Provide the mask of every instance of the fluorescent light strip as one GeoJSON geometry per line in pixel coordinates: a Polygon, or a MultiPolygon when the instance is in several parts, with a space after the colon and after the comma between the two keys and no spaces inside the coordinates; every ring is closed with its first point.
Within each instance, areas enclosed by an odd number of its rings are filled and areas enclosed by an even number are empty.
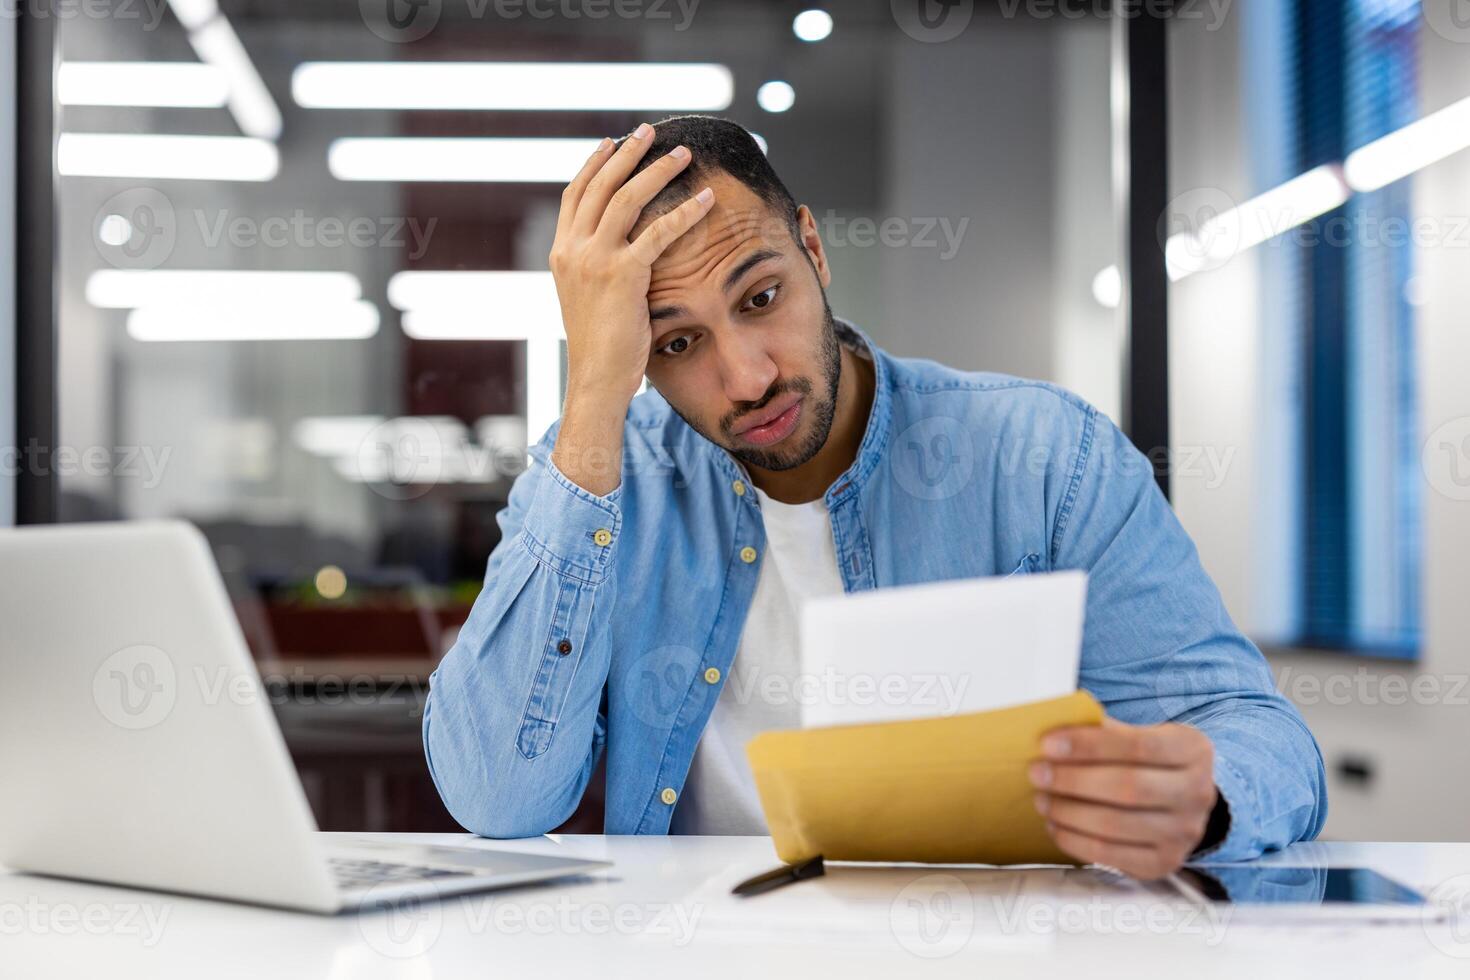
{"type": "Polygon", "coordinates": [[[561,368],[563,328],[554,282],[549,272],[508,271],[475,271],[399,272],[388,281],[388,300],[403,311],[402,326],[406,335],[417,340],[526,340],[526,421],[529,438],[538,439],[560,414],[562,402],[561,368]]]}
{"type": "Polygon", "coordinates": [[[381,457],[385,448],[391,448],[407,439],[416,443],[415,448],[436,458],[443,457],[445,449],[453,450],[466,443],[468,431],[464,423],[451,415],[386,417],[380,416],[310,416],[302,418],[293,429],[293,438],[299,447],[315,455],[358,460],[370,457],[381,457]]]}
{"type": "Polygon", "coordinates": [[[422,429],[406,428],[402,437],[413,447],[410,455],[397,455],[387,450],[375,453],[364,452],[360,456],[331,459],[332,468],[344,479],[354,483],[375,484],[447,484],[488,483],[498,475],[493,452],[482,447],[474,447],[465,442],[449,446],[425,448],[421,441],[422,429]]]}
{"type": "MultiPolygon", "coordinates": [[[[1305,223],[1345,203],[1351,195],[1340,168],[1330,164],[1320,166],[1203,222],[1196,231],[1175,233],[1165,243],[1166,269],[1171,281],[1179,281],[1193,273],[1219,267],[1238,254],[1305,223]]],[[[1101,270],[1092,282],[1093,297],[1104,307],[1115,308],[1121,302],[1122,282],[1118,267],[1114,265],[1101,270]]]]}
{"type": "Polygon", "coordinates": [[[536,336],[562,337],[559,301],[550,271],[407,271],[394,274],[387,283],[388,302],[400,309],[422,314],[419,339],[523,339],[536,336]],[[434,336],[435,329],[445,330],[444,336],[434,336]],[[464,311],[492,311],[466,315],[464,311]]]}
{"type": "Polygon", "coordinates": [[[197,30],[219,15],[217,0],[169,0],[170,7],[187,32],[192,32],[197,30]]]}
{"type": "Polygon", "coordinates": [[[1344,164],[1347,182],[1354,190],[1367,192],[1378,189],[1465,149],[1470,147],[1470,97],[1444,108],[1360,148],[1349,155],[1344,164]]]}
{"type": "Polygon", "coordinates": [[[279,155],[273,142],[248,137],[63,133],[58,138],[58,173],[67,176],[201,180],[261,182],[272,179],[279,170],[279,155]]]}
{"type": "MultiPolygon", "coordinates": [[[[1198,232],[1175,234],[1166,243],[1166,266],[1171,279],[1177,281],[1202,267],[1217,264],[1225,247],[1233,255],[1291,229],[1346,202],[1352,191],[1367,192],[1381,188],[1470,147],[1470,97],[1459,101],[1353,151],[1342,165],[1324,164],[1203,224],[1198,232]],[[1206,242],[1219,243],[1211,248],[1206,242]]],[[[1105,306],[1117,306],[1112,290],[1105,288],[1115,276],[1122,285],[1116,265],[1110,266],[1093,279],[1094,296],[1105,306]]]]}
{"type": "Polygon", "coordinates": [[[396,273],[389,281],[387,292],[390,303],[404,311],[401,321],[405,334],[416,340],[525,341],[527,390],[526,421],[528,438],[538,440],[562,412],[562,345],[564,330],[553,277],[546,271],[500,271],[444,271],[396,273]]]}
{"type": "Polygon", "coordinates": [[[310,454],[327,457],[348,456],[357,453],[373,431],[385,421],[384,416],[374,415],[357,416],[306,416],[297,421],[292,430],[292,437],[297,446],[310,454]]]}
{"type": "Polygon", "coordinates": [[[525,418],[518,416],[483,416],[474,423],[479,445],[470,444],[468,430],[458,419],[445,416],[404,416],[390,419],[382,416],[311,416],[300,419],[293,428],[293,442],[307,453],[328,460],[340,475],[353,482],[387,482],[486,483],[504,474],[500,466],[505,452],[525,452],[525,418]]]}
{"type": "MultiPolygon", "coordinates": [[[[1341,167],[1326,163],[1202,224],[1198,233],[1173,235],[1164,245],[1164,263],[1173,282],[1292,229],[1347,202],[1353,191],[1375,191],[1470,147],[1470,98],[1465,98],[1351,152],[1341,167]],[[1203,242],[1217,242],[1213,249],[1203,242]]],[[[1092,293],[1103,306],[1116,307],[1122,293],[1122,280],[1116,266],[1109,266],[1092,279],[1092,293]],[[1109,287],[1114,278],[1120,283],[1116,293],[1109,287]]]]}
{"type": "Polygon", "coordinates": [[[382,421],[363,433],[355,446],[343,445],[331,460],[339,475],[353,482],[438,483],[486,482],[496,474],[491,450],[469,444],[467,427],[457,418],[442,416],[402,416],[382,421]]]}
{"type": "Polygon", "coordinates": [[[187,32],[189,43],[202,61],[217,68],[226,76],[229,94],[226,103],[242,132],[247,136],[275,141],[283,128],[280,112],[229,20],[220,11],[216,0],[168,0],[170,7],[187,32]]]}
{"type": "Polygon", "coordinates": [[[474,424],[475,434],[481,444],[498,450],[513,449],[525,450],[527,443],[527,430],[525,417],[517,415],[486,415],[477,419],[474,424]]]}
{"type": "Polygon", "coordinates": [[[437,309],[415,309],[403,312],[401,320],[404,333],[412,339],[429,341],[444,340],[499,341],[561,340],[562,326],[555,308],[538,315],[520,315],[514,320],[501,319],[498,315],[491,319],[482,313],[437,309]]]}
{"type": "Polygon", "coordinates": [[[64,62],[59,66],[57,80],[57,97],[60,104],[74,106],[119,106],[205,108],[224,107],[230,94],[226,76],[215,66],[190,62],[64,62]]]}
{"type": "MultiPolygon", "coordinates": [[[[427,137],[350,137],[333,140],[328,147],[328,169],[336,179],[347,181],[566,183],[572,179],[596,147],[601,138],[427,137]]],[[[760,134],[750,134],[764,154],[768,152],[768,143],[760,134]]]]}
{"type": "Polygon", "coordinates": [[[357,181],[538,182],[565,183],[572,179],[599,142],[594,138],[343,138],[332,141],[328,149],[328,170],[340,180],[357,181]]]}
{"type": "Polygon", "coordinates": [[[283,308],[293,306],[340,306],[349,304],[361,297],[361,284],[354,274],[343,272],[228,270],[134,270],[106,269],[93,272],[86,281],[85,296],[91,305],[101,308],[177,307],[196,305],[213,309],[230,305],[266,305],[283,308]]]}
{"type": "Polygon", "coordinates": [[[1345,182],[1342,169],[1333,163],[1316,167],[1244,203],[1238,208],[1204,224],[1203,230],[1209,231],[1215,221],[1233,220],[1239,223],[1241,234],[1238,250],[1250,248],[1336,208],[1347,202],[1352,192],[1345,182]]]}
{"type": "Polygon", "coordinates": [[[1309,221],[1345,203],[1351,195],[1339,166],[1329,164],[1317,167],[1204,222],[1193,232],[1181,232],[1170,237],[1166,244],[1166,264],[1171,280],[1177,281],[1194,272],[1219,267],[1237,254],[1309,221]]]}
{"type": "Polygon", "coordinates": [[[561,414],[563,399],[561,380],[561,341],[542,337],[528,340],[526,347],[526,419],[528,437],[538,441],[561,414]]]}
{"type": "Polygon", "coordinates": [[[349,303],[321,305],[202,305],[145,307],[133,310],[127,318],[127,332],[133,339],[146,342],[328,340],[363,339],[376,335],[379,325],[379,314],[376,306],[364,299],[349,303]]]}
{"type": "Polygon", "coordinates": [[[733,76],[728,66],[706,63],[458,63],[399,62],[307,62],[297,66],[291,79],[294,101],[306,108],[425,110],[620,111],[627,110],[716,111],[728,108],[733,99],[733,76]]]}
{"type": "Polygon", "coordinates": [[[217,16],[189,34],[189,42],[201,60],[220,69],[229,80],[228,107],[242,133],[248,136],[271,140],[278,139],[282,129],[282,118],[279,110],[234,29],[225,17],[217,16]]]}

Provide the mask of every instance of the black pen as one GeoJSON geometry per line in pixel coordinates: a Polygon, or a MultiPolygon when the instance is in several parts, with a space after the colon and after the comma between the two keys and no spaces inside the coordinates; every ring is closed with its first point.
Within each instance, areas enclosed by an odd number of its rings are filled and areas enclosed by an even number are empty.
{"type": "Polygon", "coordinates": [[[825,871],[821,854],[802,862],[783,866],[751,878],[739,884],[732,890],[732,894],[742,897],[752,897],[798,881],[823,876],[825,871]]]}

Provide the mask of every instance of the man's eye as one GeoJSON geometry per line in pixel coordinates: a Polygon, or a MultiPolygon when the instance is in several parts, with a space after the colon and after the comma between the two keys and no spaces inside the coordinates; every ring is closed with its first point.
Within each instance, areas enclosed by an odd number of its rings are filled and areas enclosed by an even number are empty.
{"type": "Polygon", "coordinates": [[[776,284],[750,297],[748,304],[751,308],[758,309],[762,309],[767,307],[774,301],[780,285],[776,284]]]}
{"type": "Polygon", "coordinates": [[[691,339],[687,336],[680,336],[659,348],[657,352],[662,355],[668,356],[681,354],[689,348],[691,339]]]}

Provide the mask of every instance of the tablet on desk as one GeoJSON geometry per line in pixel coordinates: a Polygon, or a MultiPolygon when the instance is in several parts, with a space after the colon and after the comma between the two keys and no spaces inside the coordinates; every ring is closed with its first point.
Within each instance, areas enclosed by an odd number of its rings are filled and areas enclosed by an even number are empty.
{"type": "Polygon", "coordinates": [[[1235,912],[1246,914],[1260,912],[1273,919],[1334,919],[1379,920],[1402,919],[1421,921],[1441,918],[1445,910],[1428,902],[1423,894],[1395,880],[1371,870],[1358,867],[1290,866],[1263,864],[1186,866],[1170,879],[1190,899],[1215,906],[1229,906],[1235,912]]]}

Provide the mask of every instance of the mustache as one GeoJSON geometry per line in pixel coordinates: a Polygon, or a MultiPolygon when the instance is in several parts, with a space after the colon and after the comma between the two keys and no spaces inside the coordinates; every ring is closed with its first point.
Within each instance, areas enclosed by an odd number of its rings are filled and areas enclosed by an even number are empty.
{"type": "Polygon", "coordinates": [[[801,377],[788,380],[777,380],[758,401],[744,403],[722,417],[719,424],[723,435],[731,436],[733,424],[742,417],[765,408],[775,398],[793,391],[801,393],[805,397],[810,395],[814,387],[808,378],[801,377]]]}

